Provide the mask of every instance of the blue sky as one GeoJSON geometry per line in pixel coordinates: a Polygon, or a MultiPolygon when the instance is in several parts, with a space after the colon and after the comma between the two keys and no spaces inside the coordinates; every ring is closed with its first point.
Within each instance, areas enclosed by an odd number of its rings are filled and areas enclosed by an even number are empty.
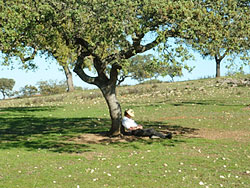
{"type": "MultiPolygon", "coordinates": [[[[41,81],[52,80],[56,80],[58,81],[65,80],[65,76],[63,71],[59,71],[60,67],[54,60],[46,61],[44,58],[38,57],[34,59],[39,68],[35,71],[29,71],[17,69],[12,70],[8,70],[8,68],[0,65],[0,78],[11,78],[15,80],[15,85],[13,90],[18,90],[26,85],[32,85],[36,86],[37,82],[41,81]]],[[[187,64],[191,66],[195,66],[195,69],[190,73],[185,71],[183,76],[179,78],[174,78],[175,81],[192,80],[207,77],[215,77],[215,64],[214,60],[204,59],[197,54],[195,61],[188,61],[187,64]]],[[[82,88],[86,88],[91,89],[96,87],[88,84],[84,82],[73,72],[73,80],[75,86],[81,86],[82,88]]],[[[221,74],[223,77],[228,72],[222,61],[221,74]]],[[[139,82],[133,80],[127,79],[123,84],[133,85],[139,82]]],[[[250,74],[250,65],[244,68],[244,72],[250,74]]],[[[160,79],[165,81],[169,81],[172,79],[168,76],[160,79]]]]}

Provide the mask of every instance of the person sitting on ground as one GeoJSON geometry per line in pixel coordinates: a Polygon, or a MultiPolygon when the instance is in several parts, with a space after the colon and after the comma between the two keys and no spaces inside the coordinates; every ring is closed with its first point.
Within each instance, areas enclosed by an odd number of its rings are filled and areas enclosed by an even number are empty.
{"type": "Polygon", "coordinates": [[[126,129],[127,130],[133,135],[138,136],[147,136],[151,138],[158,137],[166,139],[166,138],[171,139],[172,137],[172,133],[164,134],[160,132],[158,132],[152,128],[144,129],[143,130],[143,126],[136,123],[132,118],[133,116],[134,118],[134,111],[131,109],[129,109],[124,112],[124,116],[122,120],[122,124],[126,129]]]}

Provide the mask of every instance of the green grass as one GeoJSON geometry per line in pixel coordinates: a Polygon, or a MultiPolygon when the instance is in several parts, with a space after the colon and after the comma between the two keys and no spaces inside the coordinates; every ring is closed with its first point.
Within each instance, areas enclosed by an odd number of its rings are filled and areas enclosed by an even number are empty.
{"type": "Polygon", "coordinates": [[[107,106],[99,91],[93,90],[52,96],[21,99],[4,100],[0,101],[0,187],[7,188],[19,187],[23,188],[44,187],[49,188],[60,187],[64,188],[91,187],[169,187],[178,188],[183,187],[187,188],[200,187],[250,187],[250,148],[249,143],[250,139],[249,112],[250,98],[249,87],[218,86],[218,79],[206,79],[193,81],[172,83],[145,84],[134,86],[119,87],[117,93],[123,109],[134,108],[136,115],[135,120],[147,127],[152,127],[158,130],[175,132],[173,140],[139,140],[124,142],[105,142],[93,144],[81,141],[81,136],[90,133],[98,133],[110,130],[110,121],[107,106]]]}

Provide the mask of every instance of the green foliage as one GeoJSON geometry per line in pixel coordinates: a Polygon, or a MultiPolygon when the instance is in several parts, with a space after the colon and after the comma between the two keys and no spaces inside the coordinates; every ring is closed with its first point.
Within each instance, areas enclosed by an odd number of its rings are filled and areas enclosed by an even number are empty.
{"type": "Polygon", "coordinates": [[[162,81],[155,79],[151,80],[148,80],[141,83],[139,84],[157,84],[162,83],[162,81]]]}
{"type": "MultiPolygon", "coordinates": [[[[165,43],[169,37],[176,37],[180,36],[181,32],[191,20],[183,22],[183,18],[187,15],[192,16],[192,12],[189,7],[194,7],[192,1],[165,1],[161,0],[155,1],[122,1],[124,0],[115,1],[111,0],[107,1],[77,1],[71,0],[63,3],[52,0],[46,1],[45,0],[37,1],[26,0],[24,5],[24,1],[9,1],[9,7],[13,6],[13,14],[20,15],[16,19],[25,22],[21,28],[15,26],[17,31],[24,37],[17,41],[23,41],[19,43],[33,48],[36,47],[45,53],[51,53],[61,63],[73,62],[78,58],[91,56],[99,61],[100,66],[94,65],[98,72],[106,70],[108,64],[121,63],[125,60],[139,53],[146,51],[155,47],[161,43],[165,43]],[[148,42],[144,45],[142,44],[148,34],[153,35],[152,42],[148,42]]],[[[183,58],[187,54],[182,54],[183,58]]],[[[170,63],[166,60],[162,62],[170,63]]]]}
{"type": "MultiPolygon", "coordinates": [[[[29,56],[35,49],[39,49],[44,54],[48,53],[57,59],[60,64],[74,64],[77,59],[86,60],[88,56],[99,61],[97,64],[91,61],[92,67],[97,68],[96,72],[103,72],[107,73],[110,65],[117,63],[123,65],[124,60],[155,47],[161,54],[154,64],[163,67],[157,71],[175,67],[171,70],[181,70],[183,69],[182,62],[190,58],[187,50],[181,45],[171,51],[168,42],[169,38],[184,39],[203,55],[217,56],[221,59],[224,55],[229,55],[238,54],[244,51],[243,59],[247,59],[245,51],[249,49],[249,21],[249,4],[245,2],[228,0],[220,1],[167,1],[161,0],[149,1],[145,0],[141,1],[125,1],[121,0],[117,1],[110,0],[106,1],[80,1],[70,0],[66,2],[59,2],[52,0],[31,1],[31,0],[5,1],[1,0],[1,20],[3,24],[1,26],[1,42],[2,50],[7,56],[29,56]],[[181,69],[176,69],[176,67],[182,67],[181,69]],[[151,39],[146,38],[150,35],[151,39]]],[[[135,73],[137,80],[139,75],[147,77],[151,76],[145,73],[135,73]]],[[[81,62],[82,67],[91,67],[88,62],[81,62]]],[[[28,62],[25,67],[34,67],[34,63],[28,62]]],[[[124,73],[128,72],[129,66],[123,66],[124,73]]],[[[180,71],[175,75],[181,75],[180,71]]],[[[144,69],[149,69],[146,65],[144,69]]]]}
{"type": "Polygon", "coordinates": [[[11,96],[12,94],[12,90],[15,84],[15,83],[14,79],[1,78],[0,81],[0,92],[2,93],[3,97],[4,100],[6,96],[11,96]]]}
{"type": "Polygon", "coordinates": [[[191,29],[187,28],[184,38],[186,42],[199,52],[203,57],[208,57],[216,61],[219,65],[223,59],[227,62],[232,63],[236,57],[240,57],[241,62],[237,62],[240,67],[249,63],[249,53],[250,45],[249,47],[250,26],[249,22],[250,16],[250,4],[242,1],[224,0],[220,1],[207,1],[211,3],[203,2],[196,1],[195,6],[200,8],[196,8],[197,19],[193,23],[191,29]]]}
{"type": "Polygon", "coordinates": [[[80,86],[76,86],[73,88],[77,91],[83,91],[83,88],[80,86]]]}
{"type": "Polygon", "coordinates": [[[129,59],[126,63],[123,63],[123,68],[121,72],[120,73],[120,81],[123,81],[126,77],[130,77],[133,79],[140,81],[142,81],[146,79],[159,76],[161,73],[162,72],[158,70],[160,69],[158,65],[154,60],[154,56],[151,54],[147,54],[149,55],[138,55],[129,59]]]}
{"type": "Polygon", "coordinates": [[[38,89],[34,86],[30,85],[25,85],[24,87],[20,89],[19,95],[24,96],[22,97],[26,97],[34,95],[38,93],[38,89]]]}
{"type": "Polygon", "coordinates": [[[39,93],[43,95],[49,95],[62,93],[66,92],[67,87],[66,83],[62,81],[62,82],[57,83],[57,81],[49,80],[51,81],[41,81],[37,83],[38,85],[39,93]]]}

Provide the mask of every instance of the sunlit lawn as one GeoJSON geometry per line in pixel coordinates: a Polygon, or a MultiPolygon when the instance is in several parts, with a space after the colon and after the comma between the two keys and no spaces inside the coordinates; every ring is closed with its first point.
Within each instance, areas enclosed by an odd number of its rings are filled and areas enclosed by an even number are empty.
{"type": "Polygon", "coordinates": [[[218,87],[215,80],[202,80],[196,81],[122,87],[118,88],[118,97],[123,109],[132,108],[136,111],[136,121],[148,127],[152,127],[161,131],[172,131],[175,137],[171,140],[147,139],[141,139],[129,142],[106,142],[91,144],[80,139],[83,135],[91,133],[101,133],[109,130],[110,123],[108,110],[104,100],[98,91],[88,91],[44,97],[0,101],[0,187],[7,188],[19,187],[23,188],[44,187],[60,187],[64,188],[93,187],[170,187],[178,188],[183,187],[250,187],[250,148],[249,144],[250,138],[250,113],[249,109],[250,101],[249,87],[218,87]]]}

